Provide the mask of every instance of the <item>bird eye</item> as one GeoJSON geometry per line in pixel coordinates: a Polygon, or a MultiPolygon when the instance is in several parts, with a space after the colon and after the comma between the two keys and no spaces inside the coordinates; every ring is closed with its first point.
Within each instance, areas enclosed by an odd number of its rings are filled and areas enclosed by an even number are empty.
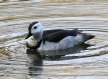
{"type": "Polygon", "coordinates": [[[34,28],[35,29],[37,29],[36,25],[34,28]]]}

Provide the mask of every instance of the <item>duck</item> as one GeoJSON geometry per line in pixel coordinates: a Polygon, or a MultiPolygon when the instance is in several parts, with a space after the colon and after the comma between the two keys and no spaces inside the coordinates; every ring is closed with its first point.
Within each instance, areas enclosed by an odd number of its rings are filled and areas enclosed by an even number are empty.
{"type": "Polygon", "coordinates": [[[63,29],[55,29],[47,30],[43,30],[43,26],[40,22],[36,21],[31,23],[30,23],[28,27],[28,33],[25,38],[26,42],[26,47],[31,49],[40,50],[61,50],[73,47],[77,45],[82,44],[89,40],[94,38],[96,36],[94,35],[89,34],[85,33],[81,32],[83,31],[78,30],[78,28],[65,30],[63,29]]]}

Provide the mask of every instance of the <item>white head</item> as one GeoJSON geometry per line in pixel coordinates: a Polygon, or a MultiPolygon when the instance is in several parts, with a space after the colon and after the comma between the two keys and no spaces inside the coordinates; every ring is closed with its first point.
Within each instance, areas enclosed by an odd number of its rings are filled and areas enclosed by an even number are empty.
{"type": "Polygon", "coordinates": [[[39,23],[34,24],[31,29],[31,33],[34,35],[38,33],[44,32],[43,31],[43,25],[42,27],[41,23],[37,22],[39,23]]]}
{"type": "Polygon", "coordinates": [[[42,37],[43,31],[43,27],[40,22],[33,22],[29,25],[28,30],[28,35],[26,36],[26,40],[27,39],[31,36],[33,35],[35,39],[41,39],[42,37]]]}

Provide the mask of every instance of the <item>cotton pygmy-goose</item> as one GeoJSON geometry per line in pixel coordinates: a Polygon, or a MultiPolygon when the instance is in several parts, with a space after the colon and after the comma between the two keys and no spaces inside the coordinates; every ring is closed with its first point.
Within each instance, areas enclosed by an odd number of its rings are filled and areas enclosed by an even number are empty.
{"type": "Polygon", "coordinates": [[[43,32],[43,27],[41,23],[39,22],[33,22],[29,25],[28,30],[28,34],[25,39],[26,39],[26,42],[27,48],[30,48],[38,50],[55,50],[66,49],[74,46],[80,44],[84,43],[86,41],[95,37],[96,36],[80,32],[78,29],[70,30],[55,29],[51,30],[44,30],[43,32]]]}

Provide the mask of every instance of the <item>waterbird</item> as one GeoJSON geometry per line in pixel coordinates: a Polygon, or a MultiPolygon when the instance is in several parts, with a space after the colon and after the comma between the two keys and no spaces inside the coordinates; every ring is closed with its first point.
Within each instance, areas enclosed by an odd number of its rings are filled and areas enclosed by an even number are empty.
{"type": "Polygon", "coordinates": [[[83,31],[79,31],[78,28],[66,30],[68,29],[65,30],[63,29],[55,29],[47,30],[43,30],[43,26],[40,22],[36,21],[31,23],[30,23],[28,27],[28,33],[25,39],[26,39],[26,44],[27,48],[39,50],[58,50],[70,48],[76,46],[74,45],[78,45],[84,43],[89,40],[95,37],[95,36],[90,34],[84,33],[81,32],[83,31]]]}

